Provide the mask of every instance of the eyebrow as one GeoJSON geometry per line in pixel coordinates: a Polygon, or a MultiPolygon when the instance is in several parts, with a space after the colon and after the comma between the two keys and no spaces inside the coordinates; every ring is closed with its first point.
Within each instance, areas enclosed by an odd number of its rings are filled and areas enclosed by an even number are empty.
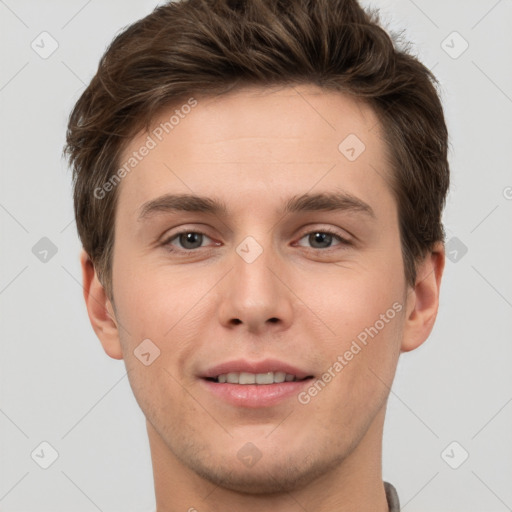
{"type": "Polygon", "coordinates": [[[138,221],[143,221],[153,216],[158,213],[164,213],[177,211],[196,212],[208,213],[216,215],[226,215],[227,208],[224,202],[205,197],[197,196],[189,194],[165,194],[143,204],[140,209],[140,213],[138,217],[138,221]]]}
{"type": "Polygon", "coordinates": [[[347,192],[338,192],[334,193],[303,194],[303,195],[290,198],[285,207],[283,213],[288,213],[314,211],[345,211],[362,213],[369,217],[376,219],[376,215],[370,205],[353,195],[347,192]]]}
{"type": "MultiPolygon", "coordinates": [[[[344,192],[331,193],[303,194],[298,196],[294,196],[289,199],[282,210],[282,214],[316,211],[337,211],[358,212],[375,219],[375,214],[370,205],[350,193],[344,192]]],[[[226,204],[222,201],[207,197],[188,194],[165,194],[141,205],[138,221],[142,222],[159,213],[166,213],[184,211],[205,213],[220,216],[226,216],[228,211],[226,204]]]]}

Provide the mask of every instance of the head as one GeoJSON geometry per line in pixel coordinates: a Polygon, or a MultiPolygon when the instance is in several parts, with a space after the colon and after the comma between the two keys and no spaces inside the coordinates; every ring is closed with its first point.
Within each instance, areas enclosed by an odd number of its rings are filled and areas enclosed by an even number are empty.
{"type": "Polygon", "coordinates": [[[241,1],[188,0],[163,5],[118,35],[102,57],[97,73],[76,104],[69,121],[66,150],[73,168],[75,216],[83,250],[85,294],[91,321],[108,355],[125,360],[132,388],[153,435],[182,465],[211,481],[229,483],[233,489],[274,489],[276,474],[290,489],[314,475],[321,475],[354,452],[370,430],[383,421],[385,404],[400,352],[418,347],[429,335],[436,315],[439,286],[444,264],[442,213],[449,182],[446,124],[432,73],[380,28],[376,14],[368,14],[354,0],[263,0],[241,1]],[[262,408],[228,403],[210,392],[212,367],[234,359],[285,361],[311,379],[298,390],[295,397],[262,408]],[[255,467],[241,464],[239,450],[256,448],[262,459],[255,467]],[[152,364],[142,364],[138,347],[142,346],[152,364]]]}

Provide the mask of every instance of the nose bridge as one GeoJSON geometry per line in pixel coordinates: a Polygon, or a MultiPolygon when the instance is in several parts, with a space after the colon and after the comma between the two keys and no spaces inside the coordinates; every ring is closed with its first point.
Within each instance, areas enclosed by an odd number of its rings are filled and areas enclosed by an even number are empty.
{"type": "Polygon", "coordinates": [[[279,324],[283,327],[290,324],[292,312],[292,306],[288,289],[276,276],[280,271],[281,265],[272,243],[271,237],[268,233],[260,236],[258,241],[255,236],[246,236],[236,247],[233,256],[233,270],[229,274],[229,278],[225,284],[227,288],[223,294],[220,308],[221,322],[225,325],[233,325],[244,324],[250,331],[256,331],[266,328],[270,325],[279,324]]]}

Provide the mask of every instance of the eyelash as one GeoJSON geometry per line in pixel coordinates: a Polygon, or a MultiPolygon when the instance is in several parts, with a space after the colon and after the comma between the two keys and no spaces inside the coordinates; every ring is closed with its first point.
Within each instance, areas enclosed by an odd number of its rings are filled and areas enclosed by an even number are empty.
{"type": "MultiPolygon", "coordinates": [[[[345,238],[340,235],[334,230],[328,228],[323,229],[319,229],[306,232],[298,239],[301,240],[305,237],[309,235],[318,233],[331,235],[336,238],[337,238],[340,243],[339,245],[344,245],[348,246],[353,244],[351,241],[345,238]]],[[[309,248],[313,250],[326,251],[333,249],[338,246],[334,246],[323,249],[309,248]]]]}
{"type": "MultiPolygon", "coordinates": [[[[299,239],[299,241],[305,237],[312,234],[318,233],[331,235],[338,239],[339,243],[338,245],[334,246],[326,248],[305,248],[315,251],[328,252],[335,249],[339,245],[344,246],[349,246],[353,245],[351,241],[341,236],[335,231],[328,228],[321,229],[305,232],[299,239]]],[[[172,235],[161,244],[171,252],[191,253],[206,248],[202,247],[191,249],[187,249],[177,248],[170,243],[180,236],[180,235],[193,233],[205,236],[209,238],[205,233],[188,229],[186,229],[172,235]]]]}

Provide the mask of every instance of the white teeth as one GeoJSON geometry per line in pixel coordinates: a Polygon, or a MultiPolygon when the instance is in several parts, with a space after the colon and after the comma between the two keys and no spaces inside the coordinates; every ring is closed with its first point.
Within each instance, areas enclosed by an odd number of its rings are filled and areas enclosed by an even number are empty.
{"type": "Polygon", "coordinates": [[[286,373],[284,372],[275,372],[274,375],[274,382],[279,383],[283,382],[285,381],[286,373]]]}
{"type": "MultiPolygon", "coordinates": [[[[272,384],[274,381],[274,376],[273,372],[267,372],[269,373],[261,374],[256,374],[255,378],[255,382],[258,384],[272,384]]],[[[242,383],[241,379],[240,378],[240,383],[242,383]]]]}
{"type": "Polygon", "coordinates": [[[239,383],[239,374],[237,373],[228,373],[227,376],[227,383],[235,383],[235,384],[239,383]]]}
{"type": "Polygon", "coordinates": [[[216,380],[220,383],[227,383],[244,385],[249,384],[261,384],[261,385],[294,381],[297,380],[295,375],[287,374],[284,372],[271,372],[254,374],[247,372],[233,372],[231,373],[219,375],[216,380]]]}
{"type": "Polygon", "coordinates": [[[249,373],[245,372],[241,372],[239,375],[238,382],[240,384],[255,384],[256,380],[256,375],[249,373]]]}

